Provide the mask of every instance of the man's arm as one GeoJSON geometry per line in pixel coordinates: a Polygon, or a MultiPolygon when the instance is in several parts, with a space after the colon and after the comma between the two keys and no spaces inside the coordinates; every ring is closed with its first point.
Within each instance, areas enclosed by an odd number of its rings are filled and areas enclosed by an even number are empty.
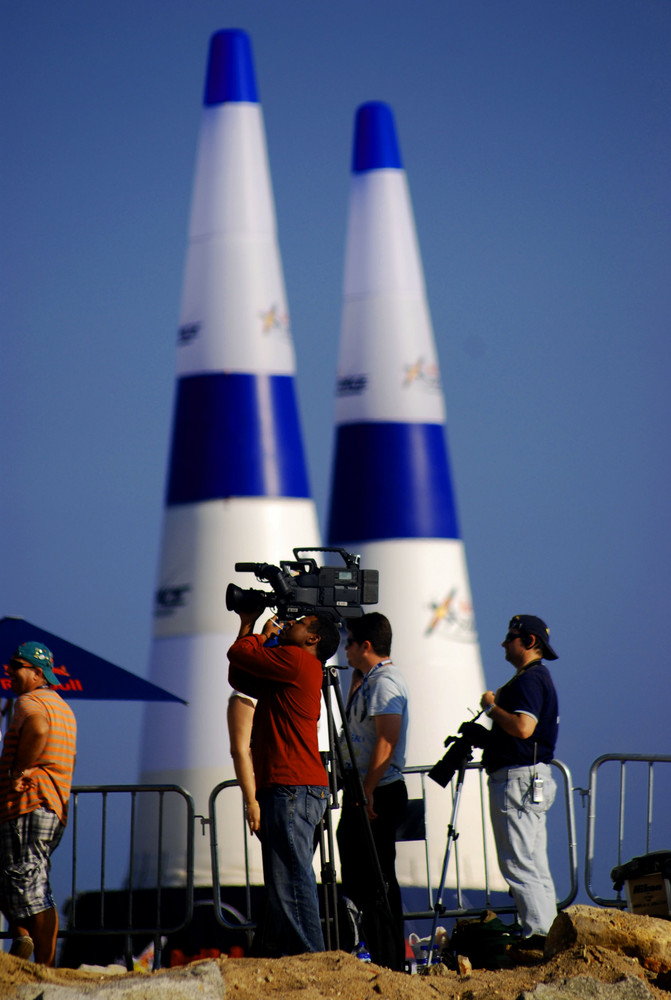
{"type": "Polygon", "coordinates": [[[480,704],[483,709],[490,709],[487,713],[492,721],[508,734],[516,738],[526,739],[533,735],[537,725],[537,720],[523,712],[510,713],[495,703],[495,695],[491,690],[483,694],[480,704]]]}
{"type": "Polygon", "coordinates": [[[300,672],[299,665],[301,661],[300,648],[293,646],[269,646],[265,644],[268,637],[280,631],[274,621],[268,621],[261,633],[251,633],[238,637],[228,652],[230,665],[229,674],[229,682],[233,688],[253,696],[258,696],[258,681],[256,688],[252,689],[249,682],[255,678],[261,679],[265,682],[274,681],[285,684],[295,680],[300,672]]]}
{"type": "Polygon", "coordinates": [[[11,782],[15,791],[27,791],[34,783],[32,777],[35,771],[35,765],[45,747],[49,733],[49,724],[46,716],[38,713],[32,713],[26,716],[21,728],[14,760],[11,766],[11,782]]]}
{"type": "Polygon", "coordinates": [[[233,761],[235,773],[243,795],[249,827],[252,833],[260,828],[260,807],[255,795],[256,789],[250,743],[254,712],[254,706],[252,702],[234,695],[229,699],[227,715],[230,743],[230,750],[233,761]]]}
{"type": "Polygon", "coordinates": [[[376,819],[376,814],[373,809],[373,793],[379,782],[385,774],[400,736],[402,725],[402,717],[399,713],[374,716],[376,735],[376,740],[372,750],[367,773],[363,782],[363,787],[367,802],[367,811],[370,820],[376,819]]]}
{"type": "Polygon", "coordinates": [[[242,611],[238,612],[240,619],[240,626],[237,638],[243,638],[254,633],[254,626],[263,609],[257,609],[253,611],[242,611]]]}
{"type": "MultiPolygon", "coordinates": [[[[253,697],[258,697],[261,692],[258,678],[249,674],[248,669],[251,661],[246,654],[246,644],[231,656],[231,652],[238,641],[254,635],[254,627],[263,608],[259,608],[252,611],[244,611],[238,612],[240,619],[240,627],[236,641],[229,651],[229,667],[228,680],[233,688],[253,697]]],[[[277,624],[276,620],[270,619],[266,622],[260,635],[267,640],[272,635],[276,635],[280,630],[277,624]]],[[[252,661],[256,658],[252,655],[252,661]]]]}

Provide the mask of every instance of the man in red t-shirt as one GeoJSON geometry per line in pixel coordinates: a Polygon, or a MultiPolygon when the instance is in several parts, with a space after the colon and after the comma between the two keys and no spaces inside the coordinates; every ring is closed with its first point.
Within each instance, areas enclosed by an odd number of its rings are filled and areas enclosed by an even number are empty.
{"type": "Polygon", "coordinates": [[[341,637],[333,620],[326,615],[308,615],[299,620],[287,622],[282,629],[271,619],[259,635],[252,632],[261,610],[240,612],[241,625],[238,638],[229,651],[229,683],[236,689],[257,699],[252,732],[252,754],[260,813],[260,834],[267,901],[266,929],[272,931],[275,944],[262,946],[268,954],[295,954],[324,950],[315,876],[312,867],[315,830],[324,815],[328,796],[327,777],[319,752],[317,728],[320,711],[323,665],[336,651],[341,637]],[[277,634],[277,645],[266,645],[267,639],[277,634]]]}
{"type": "Polygon", "coordinates": [[[52,687],[60,683],[53,672],[53,656],[45,645],[32,641],[23,643],[12,656],[8,668],[12,690],[17,697],[12,721],[5,737],[0,763],[0,908],[9,922],[13,937],[10,953],[27,960],[34,951],[36,962],[50,966],[54,964],[58,927],[58,916],[49,881],[50,856],[60,841],[65,828],[76,750],[76,722],[72,710],[52,687]]]}

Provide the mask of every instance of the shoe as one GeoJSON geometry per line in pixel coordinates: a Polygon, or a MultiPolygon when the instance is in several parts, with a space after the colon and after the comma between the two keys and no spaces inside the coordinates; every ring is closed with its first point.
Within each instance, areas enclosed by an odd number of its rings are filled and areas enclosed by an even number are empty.
{"type": "Polygon", "coordinates": [[[31,958],[34,948],[34,944],[32,938],[27,935],[21,935],[13,940],[9,953],[11,955],[27,961],[31,958]]]}
{"type": "Polygon", "coordinates": [[[516,950],[527,951],[543,951],[546,943],[546,936],[539,934],[533,934],[527,938],[523,938],[516,942],[514,946],[516,950]]]}

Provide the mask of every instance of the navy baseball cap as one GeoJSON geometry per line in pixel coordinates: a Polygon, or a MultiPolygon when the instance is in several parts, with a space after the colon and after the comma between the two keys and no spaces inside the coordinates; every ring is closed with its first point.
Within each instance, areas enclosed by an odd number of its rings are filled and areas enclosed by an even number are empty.
{"type": "Polygon", "coordinates": [[[517,630],[525,633],[534,635],[540,642],[544,650],[544,657],[549,660],[556,660],[558,656],[549,643],[550,630],[542,619],[536,616],[530,615],[516,615],[511,618],[508,627],[509,630],[517,630]]]}

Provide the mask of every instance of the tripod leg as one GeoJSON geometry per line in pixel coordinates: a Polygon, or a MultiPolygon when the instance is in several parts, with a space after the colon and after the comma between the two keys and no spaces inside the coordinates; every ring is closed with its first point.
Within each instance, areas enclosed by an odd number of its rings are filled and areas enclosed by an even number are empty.
{"type": "Polygon", "coordinates": [[[333,806],[329,800],[322,822],[318,828],[321,865],[321,883],[323,888],[325,941],[326,950],[340,950],[340,938],[338,918],[338,901],[335,866],[333,862],[334,852],[333,831],[331,813],[333,806]]]}
{"type": "Polygon", "coordinates": [[[434,915],[432,924],[427,961],[429,966],[433,960],[433,955],[435,948],[435,937],[439,918],[443,909],[442,898],[453,843],[458,839],[456,824],[467,760],[459,768],[454,794],[452,810],[447,833],[446,847],[441,874],[441,878],[434,904],[434,915]]]}

